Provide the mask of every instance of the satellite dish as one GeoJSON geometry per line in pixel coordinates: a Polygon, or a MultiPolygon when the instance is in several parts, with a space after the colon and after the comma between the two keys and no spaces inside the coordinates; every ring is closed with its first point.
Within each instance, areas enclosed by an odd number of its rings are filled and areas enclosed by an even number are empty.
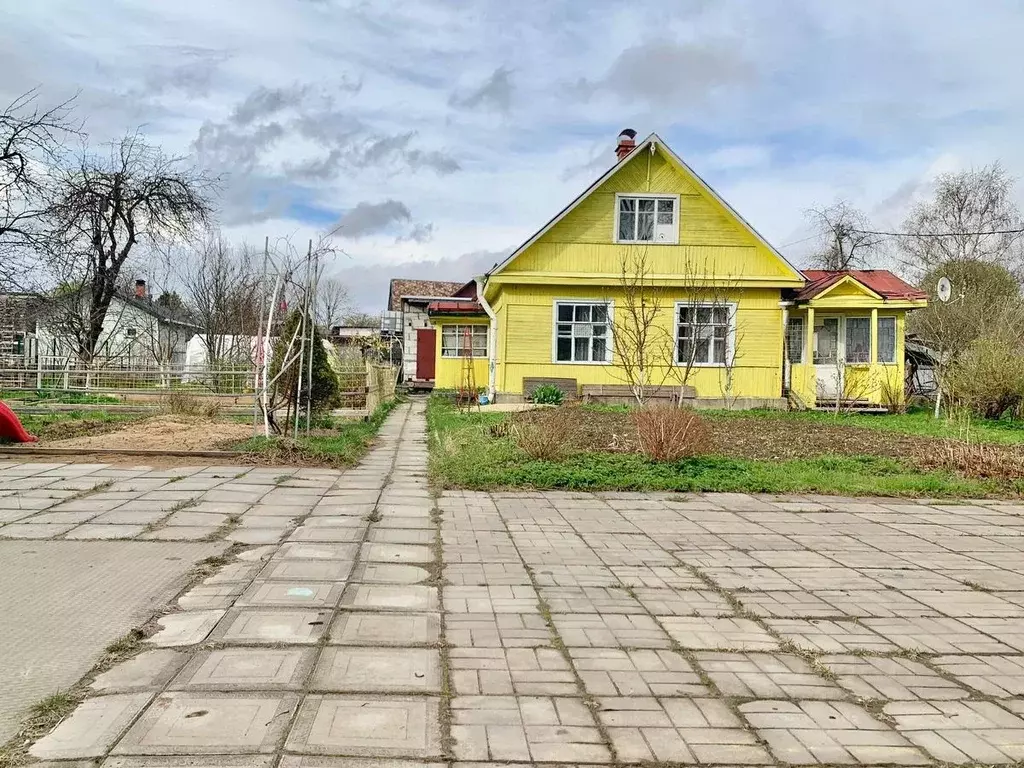
{"type": "Polygon", "coordinates": [[[952,285],[949,279],[945,277],[939,279],[937,286],[937,296],[941,302],[948,302],[952,295],[952,285]]]}

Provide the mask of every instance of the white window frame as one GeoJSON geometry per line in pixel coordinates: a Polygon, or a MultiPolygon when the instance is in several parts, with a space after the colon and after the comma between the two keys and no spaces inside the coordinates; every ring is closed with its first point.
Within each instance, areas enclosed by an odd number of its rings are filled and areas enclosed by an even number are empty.
{"type": "Polygon", "coordinates": [[[785,352],[789,363],[795,365],[803,365],[806,354],[806,325],[807,327],[806,318],[801,316],[790,316],[787,320],[787,326],[784,333],[785,352]],[[789,325],[798,323],[800,327],[800,332],[799,359],[792,359],[789,340],[790,336],[790,332],[789,325]]]}
{"type": "Polygon", "coordinates": [[[726,353],[724,362],[704,362],[694,361],[691,367],[698,368],[725,368],[734,364],[736,352],[736,319],[738,307],[737,302],[709,302],[675,301],[672,320],[673,338],[673,364],[677,367],[685,368],[687,363],[679,361],[679,344],[680,340],[679,327],[679,310],[684,307],[691,309],[707,308],[711,309],[725,307],[728,312],[728,328],[726,338],[726,353]]]}
{"type": "MultiPolygon", "coordinates": [[[[617,193],[615,197],[615,212],[613,224],[613,243],[639,245],[675,245],[679,244],[680,220],[680,195],[676,194],[641,193],[617,193]],[[624,240],[619,238],[619,225],[622,199],[636,199],[674,200],[674,219],[671,238],[663,240],[653,239],[649,241],[635,240],[624,240]]],[[[657,202],[655,208],[655,235],[657,230],[657,202]]]]}
{"type": "Polygon", "coordinates": [[[553,301],[552,315],[551,362],[558,365],[610,365],[613,361],[613,338],[614,300],[558,298],[553,301]],[[558,308],[563,305],[574,305],[605,306],[607,310],[606,347],[604,360],[577,361],[573,360],[559,360],[557,355],[558,335],[558,308]]]}
{"type": "Polygon", "coordinates": [[[441,325],[441,357],[445,359],[468,359],[462,353],[461,342],[462,336],[465,328],[472,328],[471,334],[472,348],[476,347],[475,341],[472,337],[475,333],[476,329],[481,328],[484,332],[484,348],[482,353],[478,355],[473,353],[472,349],[469,357],[474,359],[487,358],[488,338],[489,329],[487,324],[479,323],[445,323],[441,325]],[[446,354],[444,344],[444,329],[452,327],[456,328],[456,337],[458,341],[454,354],[446,354]]]}
{"type": "Polygon", "coordinates": [[[876,329],[876,337],[878,340],[878,348],[876,352],[877,363],[883,365],[898,365],[899,353],[898,335],[899,323],[896,315],[878,315],[878,321],[879,325],[876,329]],[[882,360],[880,355],[881,349],[880,343],[881,339],[880,329],[882,320],[892,320],[893,324],[893,358],[890,362],[882,360]]]}

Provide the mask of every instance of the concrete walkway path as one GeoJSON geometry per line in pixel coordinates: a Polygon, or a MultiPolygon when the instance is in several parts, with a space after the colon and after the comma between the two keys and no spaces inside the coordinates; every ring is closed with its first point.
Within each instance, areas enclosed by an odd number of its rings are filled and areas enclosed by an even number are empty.
{"type": "Polygon", "coordinates": [[[294,508],[300,524],[281,542],[251,549],[183,596],[149,643],[153,648],[94,680],[92,697],[30,751],[44,761],[101,761],[108,768],[203,766],[333,768],[372,765],[539,763],[581,765],[665,762],[710,765],[845,765],[1008,764],[1024,757],[1024,509],[1008,503],[941,504],[841,498],[714,495],[451,492],[434,499],[427,486],[423,404],[397,409],[367,460],[329,483],[283,480],[265,514],[279,504],[294,508]]]}

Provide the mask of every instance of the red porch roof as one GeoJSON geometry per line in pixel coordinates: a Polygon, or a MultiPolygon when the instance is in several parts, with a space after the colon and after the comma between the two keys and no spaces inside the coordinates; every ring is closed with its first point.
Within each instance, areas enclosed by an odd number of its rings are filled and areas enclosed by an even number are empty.
{"type": "Polygon", "coordinates": [[[802,270],[809,283],[796,293],[796,299],[806,301],[819,295],[845,277],[850,277],[886,299],[903,300],[923,300],[928,298],[925,292],[910,285],[888,270],[810,270],[802,270]]]}
{"type": "Polygon", "coordinates": [[[427,308],[428,314],[433,315],[456,315],[465,316],[486,314],[482,306],[478,301],[472,300],[438,300],[430,303],[427,308]]]}

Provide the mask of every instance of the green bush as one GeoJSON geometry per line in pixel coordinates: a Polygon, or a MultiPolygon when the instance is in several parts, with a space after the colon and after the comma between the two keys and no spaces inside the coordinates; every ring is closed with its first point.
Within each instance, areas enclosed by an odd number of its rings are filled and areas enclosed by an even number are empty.
{"type": "MultiPolygon", "coordinates": [[[[299,350],[300,343],[310,344],[310,331],[314,334],[312,369],[312,411],[319,412],[337,406],[339,399],[339,381],[330,365],[327,352],[323,347],[321,334],[317,330],[308,328],[297,338],[291,349],[291,354],[295,355],[299,350]]],[[[301,380],[302,388],[299,399],[299,406],[304,407],[309,386],[308,375],[308,362],[304,359],[300,378],[299,361],[297,360],[277,381],[276,389],[280,396],[280,402],[294,406],[297,381],[301,380]]],[[[295,334],[301,322],[301,313],[294,309],[286,318],[279,336],[274,345],[269,377],[273,379],[278,373],[288,354],[288,344],[295,334]]]]}
{"type": "Polygon", "coordinates": [[[564,397],[563,391],[553,384],[545,384],[538,387],[534,392],[532,396],[532,401],[536,404],[558,405],[562,404],[564,397]]]}
{"type": "Polygon", "coordinates": [[[1024,399],[1024,355],[1013,333],[992,331],[981,336],[971,343],[967,350],[945,375],[944,387],[955,404],[982,418],[997,419],[1007,414],[1019,416],[1024,399]]]}

